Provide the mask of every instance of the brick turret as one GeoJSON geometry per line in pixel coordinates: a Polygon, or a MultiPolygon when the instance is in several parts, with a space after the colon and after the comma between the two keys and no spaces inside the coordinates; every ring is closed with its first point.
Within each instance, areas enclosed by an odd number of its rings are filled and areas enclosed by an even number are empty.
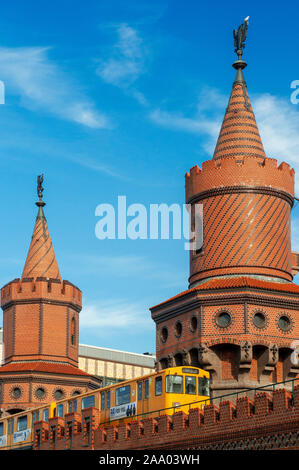
{"type": "Polygon", "coordinates": [[[45,204],[41,198],[37,203],[38,211],[31,241],[22,276],[10,282],[1,289],[1,306],[3,310],[3,326],[4,360],[3,365],[0,369],[0,407],[7,412],[14,412],[42,402],[47,402],[76,393],[82,393],[90,388],[98,388],[101,384],[100,380],[85,373],[78,368],[79,324],[79,313],[82,307],[82,294],[79,288],[67,281],[62,280],[48,228],[43,208],[45,204]]]}
{"type": "Polygon", "coordinates": [[[299,287],[292,283],[293,275],[298,272],[299,256],[291,251],[290,215],[294,200],[294,170],[286,163],[277,164],[277,160],[266,156],[248,94],[243,74],[246,63],[239,58],[233,65],[237,72],[212,160],[204,162],[201,169],[196,165],[186,175],[186,203],[191,204],[193,218],[196,204],[203,204],[203,247],[190,252],[190,266],[189,289],[174,297],[151,308],[152,317],[156,323],[157,368],[184,364],[200,366],[211,372],[213,395],[264,385],[296,377],[299,370],[292,360],[293,344],[299,333],[298,311],[299,307],[299,287]]]}

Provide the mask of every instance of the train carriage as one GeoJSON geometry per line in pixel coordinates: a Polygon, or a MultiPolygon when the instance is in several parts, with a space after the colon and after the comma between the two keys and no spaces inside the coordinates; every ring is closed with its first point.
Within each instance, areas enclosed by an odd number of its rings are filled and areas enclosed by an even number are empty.
{"type": "Polygon", "coordinates": [[[92,391],[66,399],[54,402],[0,419],[0,450],[8,449],[27,448],[32,447],[34,423],[40,421],[49,421],[50,418],[58,416],[63,418],[67,413],[76,412],[81,413],[85,408],[94,407],[98,409],[100,426],[104,427],[123,422],[129,422],[137,418],[141,421],[147,417],[156,417],[162,414],[172,415],[176,411],[183,411],[187,414],[192,406],[202,407],[209,402],[210,393],[209,372],[195,367],[182,366],[170,368],[92,391]]]}

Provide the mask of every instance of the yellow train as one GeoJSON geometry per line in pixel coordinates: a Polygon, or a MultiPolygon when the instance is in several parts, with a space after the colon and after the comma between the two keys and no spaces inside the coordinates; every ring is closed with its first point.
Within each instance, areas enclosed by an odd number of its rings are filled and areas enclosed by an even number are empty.
{"type": "Polygon", "coordinates": [[[55,416],[64,417],[65,413],[79,412],[89,407],[95,407],[100,410],[100,425],[105,427],[125,421],[129,422],[136,418],[141,420],[147,417],[156,417],[162,414],[172,415],[176,411],[182,411],[188,413],[192,403],[199,402],[195,406],[202,407],[209,403],[210,391],[210,377],[208,372],[195,367],[181,366],[166,369],[137,378],[112,385],[69,398],[54,402],[0,419],[0,450],[22,448],[29,448],[33,440],[33,431],[34,423],[38,421],[46,421],[55,416]]]}

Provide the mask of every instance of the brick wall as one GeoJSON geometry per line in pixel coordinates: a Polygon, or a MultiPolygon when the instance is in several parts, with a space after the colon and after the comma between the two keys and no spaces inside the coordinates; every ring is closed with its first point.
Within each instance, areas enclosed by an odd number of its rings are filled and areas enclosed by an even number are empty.
{"type": "Polygon", "coordinates": [[[59,419],[54,447],[48,428],[55,424],[55,419],[49,423],[41,422],[35,423],[35,450],[59,449],[96,450],[190,449],[299,449],[299,385],[294,390],[294,395],[284,389],[277,390],[271,395],[265,392],[257,393],[252,401],[248,396],[238,399],[235,405],[228,401],[221,402],[218,407],[213,404],[205,406],[204,410],[193,407],[187,415],[179,411],[172,416],[162,415],[157,419],[149,418],[140,421],[136,420],[129,424],[125,423],[118,426],[111,426],[105,429],[99,429],[99,419],[98,410],[94,408],[85,409],[82,415],[75,413],[69,413],[64,420],[59,419]]]}

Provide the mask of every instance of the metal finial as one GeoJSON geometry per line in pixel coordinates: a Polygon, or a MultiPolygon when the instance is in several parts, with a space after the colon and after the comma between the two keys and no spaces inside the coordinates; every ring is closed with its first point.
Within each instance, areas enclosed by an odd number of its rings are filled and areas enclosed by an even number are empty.
{"type": "Polygon", "coordinates": [[[241,60],[243,52],[243,50],[245,47],[245,43],[249,21],[249,16],[245,18],[243,23],[239,26],[238,30],[233,30],[233,32],[235,51],[238,56],[238,60],[241,60]]]}
{"type": "Polygon", "coordinates": [[[35,204],[39,207],[43,207],[45,204],[46,203],[42,200],[44,188],[43,188],[42,184],[44,180],[44,174],[37,176],[37,192],[39,199],[39,201],[35,204]]]}

